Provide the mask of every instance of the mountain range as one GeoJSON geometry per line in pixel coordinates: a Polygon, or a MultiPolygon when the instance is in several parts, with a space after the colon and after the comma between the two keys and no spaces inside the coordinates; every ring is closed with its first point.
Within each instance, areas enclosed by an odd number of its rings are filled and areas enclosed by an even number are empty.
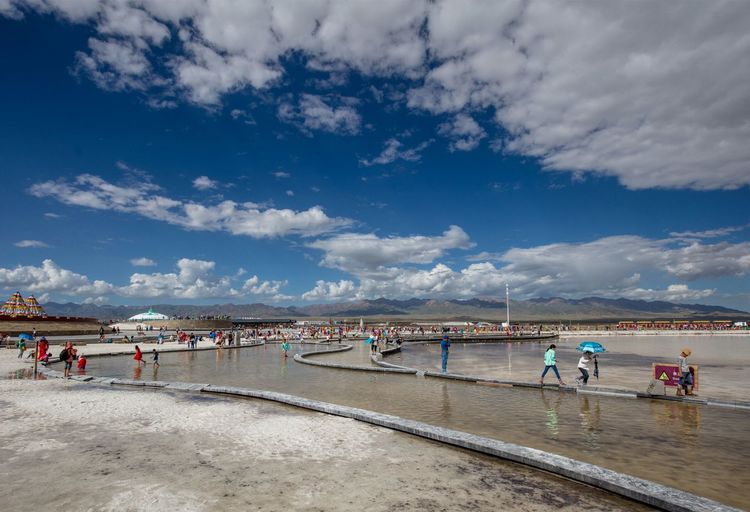
{"type": "MultiPolygon", "coordinates": [[[[362,317],[374,319],[410,320],[423,319],[500,321],[506,319],[506,303],[500,300],[479,297],[465,300],[409,299],[405,300],[379,299],[337,303],[281,307],[259,303],[251,304],[184,305],[164,304],[152,304],[154,311],[170,316],[226,315],[235,317],[310,319],[324,319],[331,318],[356,320],[362,317]]],[[[553,297],[510,302],[511,321],[582,321],[605,320],[609,321],[651,319],[750,319],[750,313],[719,306],[652,301],[591,297],[579,299],[569,299],[553,297]]],[[[146,306],[106,305],[49,302],[43,305],[48,315],[92,317],[103,320],[124,319],[146,310],[146,306]]]]}

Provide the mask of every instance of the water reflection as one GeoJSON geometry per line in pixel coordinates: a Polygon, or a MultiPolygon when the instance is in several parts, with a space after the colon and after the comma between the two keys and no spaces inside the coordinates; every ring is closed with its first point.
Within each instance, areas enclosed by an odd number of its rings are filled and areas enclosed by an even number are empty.
{"type": "Polygon", "coordinates": [[[19,369],[8,373],[7,376],[8,379],[25,379],[42,380],[46,380],[46,376],[40,373],[35,374],[33,368],[28,368],[24,369],[19,369]]]}
{"type": "Polygon", "coordinates": [[[579,399],[580,409],[580,416],[582,432],[586,443],[593,449],[598,449],[598,444],[601,417],[601,408],[599,398],[590,398],[586,395],[582,395],[579,399]],[[593,409],[590,403],[593,402],[593,409]]]}
{"type": "Polygon", "coordinates": [[[660,407],[655,407],[652,402],[650,410],[656,428],[671,431],[679,434],[677,441],[687,445],[693,445],[699,441],[699,435],[701,424],[701,406],[689,404],[682,404],[674,402],[669,402],[660,407]]]}
{"type": "Polygon", "coordinates": [[[540,395],[543,402],[546,414],[546,426],[549,433],[552,438],[557,440],[559,433],[559,414],[562,401],[562,393],[556,391],[552,392],[545,392],[543,388],[540,391],[540,395]],[[551,401],[549,395],[546,393],[551,393],[554,395],[551,401]]]}

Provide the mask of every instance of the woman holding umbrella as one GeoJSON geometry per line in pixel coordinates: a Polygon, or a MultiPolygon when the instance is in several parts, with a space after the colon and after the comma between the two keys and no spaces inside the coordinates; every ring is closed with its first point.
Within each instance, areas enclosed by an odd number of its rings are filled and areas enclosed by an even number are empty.
{"type": "Polygon", "coordinates": [[[576,379],[577,382],[586,385],[589,378],[588,366],[591,362],[593,360],[595,368],[594,371],[594,375],[598,380],[599,374],[597,356],[594,354],[605,352],[606,350],[600,343],[592,341],[583,341],[579,345],[576,349],[583,352],[583,356],[579,359],[578,368],[582,375],[576,379]]]}
{"type": "Polygon", "coordinates": [[[578,368],[582,375],[576,378],[576,382],[580,384],[587,385],[589,377],[588,366],[595,357],[591,351],[587,349],[583,353],[578,363],[578,368]]]}

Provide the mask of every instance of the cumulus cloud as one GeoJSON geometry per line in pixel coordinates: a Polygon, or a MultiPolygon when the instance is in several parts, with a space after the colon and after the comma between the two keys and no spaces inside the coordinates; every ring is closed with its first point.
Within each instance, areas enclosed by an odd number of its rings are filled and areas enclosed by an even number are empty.
{"type": "Polygon", "coordinates": [[[42,182],[32,186],[28,192],[37,197],[49,197],[67,205],[137,214],[150,219],[161,221],[187,229],[206,231],[220,231],[257,238],[269,238],[292,235],[312,236],[333,231],[351,225],[351,220],[338,217],[328,217],[320,206],[314,206],[306,210],[298,211],[287,209],[265,208],[255,203],[248,202],[239,204],[229,200],[207,206],[198,203],[175,200],[158,194],[158,187],[148,182],[141,182],[130,185],[113,184],[97,176],[83,173],[71,181],[63,180],[42,182]]]}
{"type": "MultiPolygon", "coordinates": [[[[406,83],[409,107],[456,117],[443,128],[454,150],[472,150],[487,130],[468,121],[474,113],[489,113],[504,137],[494,146],[502,151],[534,156],[549,170],[613,176],[630,189],[654,188],[730,189],[750,184],[747,166],[750,156],[748,112],[750,68],[744,65],[750,46],[745,34],[750,21],[750,11],[744,2],[639,2],[637,9],[625,9],[618,0],[574,4],[549,0],[476,1],[469,10],[461,0],[428,1],[392,0],[373,2],[324,1],[273,3],[259,1],[117,2],[103,1],[5,0],[0,3],[0,15],[19,20],[27,10],[53,14],[72,22],[90,24],[95,34],[76,58],[79,70],[105,89],[142,91],[154,106],[172,106],[178,97],[203,106],[215,107],[224,95],[248,88],[259,91],[283,84],[285,57],[298,54],[311,72],[326,71],[344,79],[353,72],[406,83]]],[[[278,116],[310,133],[317,130],[348,134],[358,133],[361,119],[352,105],[313,95],[302,95],[298,100],[281,103],[278,116]]],[[[376,102],[393,100],[376,89],[368,89],[376,102]]]]}
{"type": "Polygon", "coordinates": [[[383,266],[404,263],[429,263],[442,256],[447,251],[453,249],[467,249],[474,245],[467,234],[458,226],[453,225],[440,236],[431,237],[419,235],[404,237],[391,237],[381,238],[374,234],[365,234],[347,233],[309,243],[308,247],[322,250],[325,254],[321,263],[326,266],[348,271],[368,269],[373,270],[383,266]]]}
{"type": "Polygon", "coordinates": [[[395,138],[391,138],[386,141],[385,146],[381,154],[371,160],[365,159],[359,159],[360,164],[364,166],[383,165],[392,163],[398,160],[411,161],[419,161],[421,158],[421,152],[429,146],[434,141],[430,140],[421,143],[415,147],[411,148],[403,148],[404,144],[395,138]]]}
{"type": "Polygon", "coordinates": [[[327,282],[323,280],[318,280],[314,288],[302,294],[302,299],[310,301],[317,300],[325,301],[344,300],[355,298],[357,293],[357,289],[353,281],[349,280],[341,280],[338,282],[327,282]]]}
{"type": "MultiPolygon", "coordinates": [[[[378,252],[379,241],[388,247],[389,241],[367,234],[363,240],[350,244],[343,243],[350,235],[339,235],[329,244],[314,243],[309,245],[325,251],[321,264],[344,270],[358,279],[358,286],[347,291],[347,297],[368,298],[383,296],[396,298],[419,297],[468,298],[477,296],[502,294],[506,282],[511,285],[516,298],[555,296],[575,298],[586,296],[619,297],[649,300],[687,301],[704,299],[716,294],[715,288],[692,289],[685,282],[708,278],[744,277],[750,272],[750,243],[686,244],[677,238],[651,239],[635,236],[614,236],[583,243],[557,243],[525,248],[513,248],[501,253],[482,253],[468,258],[474,261],[464,268],[455,269],[443,263],[433,263],[442,253],[442,249],[431,253],[413,249],[400,252],[392,247],[378,252]],[[675,280],[664,288],[647,288],[642,285],[646,274],[657,281],[675,280]],[[424,269],[424,263],[432,265],[424,269]]],[[[307,293],[312,297],[331,295],[324,283],[307,293]]],[[[389,244],[397,247],[404,239],[392,239],[389,244]]]]}
{"type": "Polygon", "coordinates": [[[191,299],[215,297],[229,297],[238,295],[238,292],[231,287],[231,278],[226,276],[218,277],[212,274],[216,262],[210,261],[182,258],[177,263],[178,272],[168,273],[155,273],[149,274],[135,273],[130,276],[129,284],[118,288],[117,293],[123,296],[145,298],[168,297],[172,298],[191,299]]]}
{"type": "Polygon", "coordinates": [[[14,243],[15,246],[21,248],[46,248],[50,246],[42,241],[35,240],[22,240],[14,243]]]}
{"type": "Polygon", "coordinates": [[[157,263],[153,260],[149,258],[145,257],[141,257],[139,258],[135,258],[130,260],[131,265],[136,266],[156,266],[157,263]]]}
{"type": "Polygon", "coordinates": [[[52,293],[59,293],[82,296],[93,295],[99,296],[111,293],[113,289],[113,285],[101,280],[91,281],[88,277],[60,267],[50,259],[45,259],[39,267],[29,265],[12,268],[0,268],[0,287],[8,289],[21,289],[35,294],[52,293]]]}
{"type": "Polygon", "coordinates": [[[465,114],[457,114],[451,122],[443,123],[438,126],[438,133],[443,136],[452,139],[449,147],[451,151],[470,151],[478,147],[481,140],[487,136],[485,131],[472,117],[465,114]]]}
{"type": "Polygon", "coordinates": [[[273,300],[282,300],[292,298],[281,293],[281,288],[288,284],[288,280],[278,281],[269,280],[263,281],[256,275],[253,275],[251,278],[247,279],[243,285],[242,290],[243,293],[259,296],[264,296],[273,300]]]}
{"type": "Polygon", "coordinates": [[[302,94],[296,104],[289,102],[283,102],[279,105],[277,113],[280,120],[295,125],[304,133],[311,134],[312,131],[321,131],[343,135],[355,135],[360,131],[361,118],[355,107],[358,102],[355,98],[336,96],[325,97],[309,94],[302,94]]]}
{"type": "MultiPolygon", "coordinates": [[[[287,281],[262,281],[255,275],[238,288],[233,287],[231,282],[239,276],[223,276],[214,274],[215,262],[211,261],[183,258],[176,263],[176,272],[164,273],[135,273],[131,275],[127,285],[119,286],[100,280],[93,280],[86,276],[61,267],[49,259],[43,261],[41,266],[18,266],[14,268],[0,268],[0,289],[22,289],[49,299],[50,293],[84,298],[84,302],[99,304],[105,302],[107,297],[118,296],[133,298],[162,298],[185,299],[224,298],[239,298],[251,296],[259,296],[271,300],[284,300],[290,297],[281,293],[281,289],[287,285],[287,281]]],[[[141,258],[133,261],[141,265],[145,264],[141,260],[152,261],[145,258],[141,258]]]]}
{"type": "Polygon", "coordinates": [[[206,176],[199,176],[193,180],[192,184],[195,189],[203,191],[204,190],[216,189],[218,186],[218,182],[209,178],[206,176]]]}

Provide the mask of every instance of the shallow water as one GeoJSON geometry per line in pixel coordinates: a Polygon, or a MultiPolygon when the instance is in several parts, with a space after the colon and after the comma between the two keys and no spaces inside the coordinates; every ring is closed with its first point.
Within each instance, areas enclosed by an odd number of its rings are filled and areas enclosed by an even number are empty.
{"type": "MultiPolygon", "coordinates": [[[[749,411],[666,402],[581,395],[534,389],[508,389],[412,376],[330,369],[301,364],[281,357],[277,344],[238,350],[161,353],[161,368],[137,369],[131,357],[94,358],[89,361],[89,374],[151,380],[186,381],[271,390],[395,415],[558,453],[686,490],[737,506],[746,507],[750,501],[750,472],[745,468],[750,452],[747,441],[749,411]]],[[[367,363],[367,347],[360,342],[348,353],[314,356],[322,360],[367,363]]],[[[321,349],[317,346],[292,345],[292,352],[321,349]]]]}
{"type": "MultiPolygon", "coordinates": [[[[698,366],[699,395],[707,397],[740,400],[750,400],[747,394],[750,377],[750,336],[622,336],[618,337],[585,338],[602,343],[608,350],[599,356],[600,378],[591,380],[589,384],[625,388],[644,391],[652,377],[652,362],[676,363],[682,348],[691,348],[690,363],[698,366]]],[[[469,344],[454,343],[451,348],[448,368],[451,372],[484,376],[507,380],[537,382],[543,367],[543,353],[550,343],[517,343],[469,344]]],[[[387,362],[418,368],[438,370],[440,363],[440,349],[438,345],[406,344],[402,352],[388,357],[387,362]]],[[[581,353],[574,349],[584,338],[556,339],[558,368],[563,379],[571,383],[578,376],[577,363],[581,353]]],[[[547,382],[556,382],[555,376],[548,372],[547,382]]]]}

